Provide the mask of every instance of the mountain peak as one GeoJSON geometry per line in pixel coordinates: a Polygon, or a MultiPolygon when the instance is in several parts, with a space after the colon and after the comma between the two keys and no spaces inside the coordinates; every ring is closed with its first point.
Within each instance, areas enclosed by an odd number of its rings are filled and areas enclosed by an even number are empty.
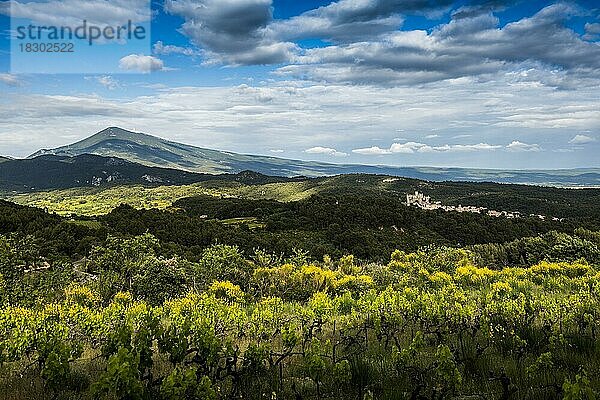
{"type": "MultiPolygon", "coordinates": [[[[28,158],[32,158],[43,155],[54,155],[66,157],[73,157],[85,154],[113,157],[148,166],[176,169],[207,174],[239,174],[237,180],[250,183],[267,181],[269,176],[302,176],[313,177],[354,173],[364,173],[399,176],[436,181],[491,181],[507,183],[547,184],[563,186],[597,186],[600,181],[599,169],[554,171],[508,171],[484,170],[423,168],[354,165],[350,164],[340,165],[287,159],[256,155],[248,155],[203,148],[171,141],[147,134],[134,132],[115,126],[109,126],[96,134],[73,144],[49,150],[40,150],[28,158]]],[[[0,157],[0,164],[7,163],[0,157]]]]}
{"type": "Polygon", "coordinates": [[[111,134],[130,133],[136,133],[116,126],[110,126],[112,127],[108,127],[101,131],[96,134],[111,134]]]}
{"type": "MultiPolygon", "coordinates": [[[[93,135],[75,143],[54,149],[38,151],[28,158],[33,158],[43,155],[54,155],[71,157],[83,154],[92,154],[107,157],[115,157],[149,166],[179,169],[191,172],[216,174],[227,173],[235,174],[247,170],[255,171],[269,175],[287,176],[302,175],[307,171],[315,170],[317,175],[323,175],[327,165],[318,163],[287,160],[270,157],[245,155],[203,148],[170,141],[162,138],[142,133],[133,132],[116,126],[110,126],[93,135]]],[[[260,180],[259,176],[254,179],[260,180]]]]}
{"type": "Polygon", "coordinates": [[[92,136],[86,139],[90,139],[94,137],[109,137],[124,138],[126,139],[134,137],[141,137],[145,136],[148,137],[152,137],[152,136],[118,127],[116,126],[112,126],[104,129],[92,136]]]}

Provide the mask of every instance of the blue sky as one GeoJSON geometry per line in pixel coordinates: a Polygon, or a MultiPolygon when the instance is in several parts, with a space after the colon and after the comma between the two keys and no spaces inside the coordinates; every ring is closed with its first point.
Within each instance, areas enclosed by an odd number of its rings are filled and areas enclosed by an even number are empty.
{"type": "MultiPolygon", "coordinates": [[[[23,157],[39,149],[68,144],[113,125],[195,145],[237,152],[343,163],[450,166],[490,168],[553,168],[600,167],[600,6],[593,0],[575,2],[492,0],[453,2],[449,0],[344,0],[334,1],[248,0],[152,0],[151,13],[145,13],[145,0],[18,0],[0,2],[0,154],[23,157]],[[151,25],[151,36],[145,49],[120,45],[123,54],[115,55],[109,44],[95,44],[90,54],[78,53],[72,68],[91,64],[108,70],[97,73],[45,74],[11,72],[10,13],[14,17],[47,24],[79,18],[102,22],[116,15],[151,25]]],[[[27,66],[42,71],[44,60],[27,66]]]]}

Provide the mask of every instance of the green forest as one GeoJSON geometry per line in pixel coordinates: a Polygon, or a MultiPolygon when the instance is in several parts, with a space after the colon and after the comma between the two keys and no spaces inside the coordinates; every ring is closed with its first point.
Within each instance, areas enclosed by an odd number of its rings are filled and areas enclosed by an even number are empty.
{"type": "Polygon", "coordinates": [[[136,189],[123,186],[91,191],[66,190],[5,197],[0,207],[0,399],[468,399],[597,399],[600,392],[600,212],[594,200],[600,197],[600,190],[572,190],[496,184],[436,183],[362,175],[289,181],[249,176],[243,181],[213,181],[187,186],[136,189]],[[404,205],[404,195],[418,189],[447,204],[467,204],[560,218],[497,218],[478,214],[422,210],[404,205]]]}

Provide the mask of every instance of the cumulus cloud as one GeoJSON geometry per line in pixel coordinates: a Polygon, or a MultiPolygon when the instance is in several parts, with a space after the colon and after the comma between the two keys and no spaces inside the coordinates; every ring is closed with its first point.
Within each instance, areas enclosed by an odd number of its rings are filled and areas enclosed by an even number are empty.
{"type": "Polygon", "coordinates": [[[450,145],[448,144],[441,146],[425,146],[418,148],[418,152],[461,152],[484,151],[490,151],[499,149],[503,146],[497,145],[493,145],[486,143],[479,143],[477,144],[469,144],[465,145],[461,144],[454,144],[450,145]]]}
{"type": "Polygon", "coordinates": [[[589,40],[596,40],[600,39],[600,23],[586,23],[584,27],[585,31],[585,35],[583,37],[584,39],[589,40]]]}
{"type": "Polygon", "coordinates": [[[167,0],[165,4],[165,10],[171,14],[183,17],[185,21],[180,29],[194,44],[203,49],[207,62],[221,63],[234,65],[275,64],[288,61],[293,57],[299,47],[295,44],[272,39],[265,34],[266,27],[273,19],[272,0],[167,0]]]}
{"type": "MultiPolygon", "coordinates": [[[[411,3],[409,2],[381,0],[368,1],[342,0],[313,10],[308,11],[298,16],[285,20],[275,22],[268,27],[268,34],[273,37],[288,40],[294,40],[308,38],[324,38],[328,40],[346,42],[375,36],[398,29],[404,20],[399,11],[406,10],[402,3],[411,3]]],[[[406,4],[410,10],[417,4],[406,4]]]]}
{"type": "MultiPolygon", "coordinates": [[[[449,0],[340,0],[287,19],[273,19],[273,0],[166,0],[165,11],[185,18],[181,30],[199,49],[206,64],[217,63],[228,65],[283,65],[275,71],[281,77],[332,83],[371,84],[387,86],[412,85],[474,77],[481,80],[496,79],[498,74],[511,74],[516,83],[537,83],[561,89],[576,89],[585,84],[598,84],[596,77],[600,68],[600,47],[589,39],[599,31],[597,23],[586,23],[586,35],[581,35],[569,28],[567,22],[571,17],[584,15],[585,11],[572,3],[558,3],[545,7],[534,15],[502,26],[494,13],[516,4],[520,0],[486,0],[471,2],[453,12],[451,21],[429,30],[399,30],[408,14],[430,15],[449,11],[454,3],[449,0]],[[331,45],[302,49],[295,42],[306,38],[323,40],[331,45]]],[[[157,43],[156,52],[191,54],[189,49],[157,43]]]]}
{"type": "Polygon", "coordinates": [[[600,23],[586,23],[585,25],[585,29],[586,33],[593,34],[600,34],[600,23]]]}
{"type": "Polygon", "coordinates": [[[120,87],[120,83],[110,75],[102,75],[104,76],[85,77],[86,80],[93,80],[104,87],[109,90],[114,90],[120,87]]]}
{"type": "Polygon", "coordinates": [[[479,15],[483,14],[487,14],[494,11],[499,11],[503,10],[520,2],[522,0],[479,0],[481,1],[467,3],[468,5],[460,7],[460,8],[452,12],[452,17],[455,19],[468,18],[479,15]]]}
{"type": "Polygon", "coordinates": [[[151,10],[148,0],[55,0],[27,1],[11,0],[0,3],[0,12],[13,17],[29,19],[39,24],[62,26],[76,26],[81,24],[84,18],[91,24],[102,26],[109,25],[114,26],[123,24],[130,20],[135,23],[148,22],[151,18],[151,10]]]}
{"type": "MultiPolygon", "coordinates": [[[[524,18],[501,27],[498,18],[490,13],[455,19],[429,32],[420,30],[396,31],[380,36],[376,39],[309,49],[292,64],[278,69],[278,75],[293,77],[308,77],[314,80],[330,82],[393,85],[409,85],[476,76],[483,77],[501,72],[508,72],[530,65],[548,70],[559,69],[565,71],[569,77],[590,78],[597,84],[593,77],[600,69],[600,45],[586,41],[564,24],[570,17],[580,15],[583,11],[576,6],[560,3],[546,7],[530,18],[524,18]]],[[[564,79],[563,74],[556,77],[564,79]]]]}
{"type": "Polygon", "coordinates": [[[371,21],[399,14],[425,14],[438,12],[448,9],[453,2],[452,0],[372,0],[366,1],[362,0],[340,0],[329,5],[301,14],[305,16],[319,16],[336,22],[339,24],[350,23],[358,21],[371,21]]]}
{"type": "Polygon", "coordinates": [[[119,62],[119,68],[123,70],[147,73],[164,70],[165,69],[163,61],[155,57],[141,54],[132,54],[122,58],[119,62]]]}
{"type": "Polygon", "coordinates": [[[429,147],[425,144],[416,142],[407,142],[405,143],[394,143],[390,146],[389,153],[413,153],[421,149],[429,147]]]}
{"type": "Polygon", "coordinates": [[[97,77],[97,79],[98,83],[110,90],[114,90],[120,86],[118,81],[113,78],[114,77],[106,75],[104,76],[97,77]]]}
{"type": "MultiPolygon", "coordinates": [[[[286,40],[294,40],[308,38],[320,38],[335,42],[358,42],[373,39],[382,34],[394,31],[402,26],[405,15],[424,15],[430,17],[438,17],[451,8],[453,0],[372,0],[368,1],[346,0],[340,0],[304,13],[286,20],[276,21],[268,27],[268,33],[274,37],[286,40]]],[[[477,9],[478,14],[485,10],[490,11],[501,8],[515,1],[489,0],[491,1],[481,1],[479,7],[469,7],[470,13],[477,9]]],[[[462,7],[463,15],[467,11],[467,7],[462,7]]]]}
{"type": "Polygon", "coordinates": [[[350,42],[363,38],[371,37],[398,29],[404,20],[401,14],[412,14],[431,15],[450,8],[451,0],[340,0],[285,20],[273,20],[272,0],[166,0],[165,11],[184,17],[185,22],[181,30],[204,50],[211,61],[235,64],[273,64],[289,61],[301,50],[292,41],[308,38],[318,38],[337,41],[350,42]]]}
{"type": "Polygon", "coordinates": [[[190,48],[177,46],[173,45],[166,45],[161,41],[159,41],[154,44],[153,49],[153,53],[157,55],[161,55],[180,54],[188,56],[193,56],[198,54],[198,51],[190,48]]]}
{"type": "Polygon", "coordinates": [[[20,79],[15,75],[4,73],[0,73],[0,82],[9,86],[15,87],[20,86],[21,86],[22,83],[20,79]]]}
{"type": "MultiPolygon", "coordinates": [[[[579,134],[594,136],[600,120],[600,105],[595,88],[585,88],[569,93],[538,85],[518,86],[518,97],[514,87],[501,79],[487,82],[465,81],[451,85],[445,82],[428,84],[424,87],[391,87],[340,85],[311,85],[301,81],[268,83],[233,87],[153,87],[156,93],[127,99],[80,95],[64,96],[31,95],[7,90],[0,98],[0,119],[4,132],[11,132],[0,139],[0,154],[27,155],[39,149],[65,145],[108,126],[120,126],[199,146],[250,154],[260,153],[284,144],[286,153],[303,158],[315,156],[303,151],[318,145],[349,153],[347,157],[334,159],[359,163],[361,154],[340,149],[358,149],[376,144],[387,153],[392,144],[405,165],[447,165],[494,168],[556,168],[598,164],[594,146],[572,146],[577,153],[547,153],[563,147],[568,140],[579,134]],[[504,147],[514,139],[506,136],[511,131],[517,132],[528,143],[545,143],[540,152],[514,153],[504,147]],[[433,128],[439,136],[435,146],[418,139],[431,133],[433,128]],[[491,146],[504,145],[501,150],[472,150],[486,143],[491,146]],[[462,147],[448,148],[439,144],[469,146],[470,150],[462,147]],[[381,138],[381,142],[370,142],[368,138],[381,138]],[[8,142],[11,135],[22,139],[8,142]]],[[[395,163],[400,157],[383,155],[382,162],[395,163]]]]}
{"type": "Polygon", "coordinates": [[[392,154],[392,152],[388,149],[383,149],[379,147],[375,146],[368,148],[361,148],[352,150],[352,152],[356,154],[367,155],[383,155],[392,154]]]}
{"type": "Polygon", "coordinates": [[[585,144],[589,143],[597,141],[596,140],[596,139],[590,136],[581,134],[579,134],[575,136],[568,142],[571,144],[585,144]]]}
{"type": "Polygon", "coordinates": [[[44,114],[48,117],[42,123],[48,123],[52,118],[56,124],[57,129],[61,118],[81,118],[82,123],[86,118],[99,116],[108,117],[113,116],[117,118],[125,116],[129,114],[134,118],[139,117],[141,113],[134,110],[123,107],[117,103],[106,100],[98,96],[79,96],[45,95],[29,94],[31,95],[23,95],[11,96],[9,104],[4,104],[0,111],[0,119],[7,123],[16,123],[17,119],[16,114],[21,110],[21,119],[25,125],[35,125],[35,121],[42,118],[44,114]]]}
{"type": "Polygon", "coordinates": [[[321,154],[333,156],[338,157],[344,157],[348,155],[347,153],[338,151],[335,149],[326,147],[316,146],[305,150],[305,153],[312,154],[321,154]]]}
{"type": "Polygon", "coordinates": [[[401,154],[426,153],[457,152],[486,151],[496,150],[503,147],[499,145],[491,145],[486,143],[472,144],[447,144],[440,146],[431,146],[423,143],[413,142],[408,142],[404,143],[393,143],[388,150],[376,146],[368,148],[361,148],[353,150],[353,153],[364,155],[378,155],[401,154]]]}
{"type": "Polygon", "coordinates": [[[538,144],[529,144],[518,141],[513,141],[505,147],[512,152],[537,152],[541,151],[541,149],[538,144]]]}
{"type": "MultiPolygon", "coordinates": [[[[202,49],[208,62],[236,65],[289,63],[294,61],[303,52],[293,41],[311,38],[349,44],[372,40],[378,42],[381,35],[397,31],[403,24],[405,15],[413,14],[439,17],[451,7],[453,0],[339,0],[288,19],[274,20],[272,0],[166,0],[165,11],[182,17],[186,20],[180,30],[195,44],[202,49]]],[[[490,5],[489,9],[495,9],[500,1],[483,2],[490,5]]]]}
{"type": "Polygon", "coordinates": [[[269,26],[266,33],[273,38],[280,38],[284,40],[297,40],[309,38],[321,38],[327,41],[340,42],[353,42],[362,39],[373,38],[377,36],[397,29],[401,27],[404,21],[404,17],[397,15],[365,21],[337,21],[326,16],[320,15],[313,11],[312,13],[295,17],[289,20],[278,21],[269,26]]]}

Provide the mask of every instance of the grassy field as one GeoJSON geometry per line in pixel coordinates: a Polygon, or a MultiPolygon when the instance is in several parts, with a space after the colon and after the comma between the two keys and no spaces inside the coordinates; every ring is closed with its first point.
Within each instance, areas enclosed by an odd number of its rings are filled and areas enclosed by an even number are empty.
{"type": "Polygon", "coordinates": [[[206,181],[189,185],[149,187],[138,185],[121,186],[104,188],[80,188],[21,194],[4,194],[4,199],[20,204],[39,208],[61,215],[97,216],[107,214],[121,204],[128,204],[138,209],[167,209],[180,199],[202,195],[221,197],[235,197],[250,200],[276,200],[282,202],[300,201],[318,195],[342,199],[349,196],[384,198],[403,201],[407,193],[422,192],[447,205],[468,205],[488,208],[494,210],[518,211],[524,215],[539,214],[560,218],[595,221],[600,221],[600,215],[595,205],[600,199],[600,190],[594,189],[573,190],[531,186],[465,182],[445,182],[439,183],[377,175],[341,175],[333,177],[274,183],[242,182],[231,180],[206,181]]]}
{"type": "Polygon", "coordinates": [[[64,216],[74,215],[89,216],[94,216],[106,214],[121,204],[128,204],[139,209],[168,209],[174,201],[183,198],[202,194],[219,196],[221,192],[198,185],[185,185],[183,186],[164,186],[152,188],[140,186],[122,186],[105,189],[99,189],[81,188],[22,194],[7,197],[7,199],[16,203],[39,208],[64,216]]]}
{"type": "Polygon", "coordinates": [[[246,185],[235,182],[216,181],[180,186],[163,186],[151,188],[137,185],[131,186],[121,186],[104,189],[94,188],[80,188],[4,196],[7,200],[20,204],[40,208],[64,216],[74,215],[87,216],[95,216],[107,214],[116,207],[122,204],[128,204],[139,209],[168,209],[176,201],[183,198],[201,195],[222,196],[232,196],[253,199],[272,199],[287,202],[301,200],[319,192],[326,185],[308,181],[298,182],[275,183],[262,185],[246,185]]]}
{"type": "Polygon", "coordinates": [[[40,208],[64,216],[74,215],[95,216],[106,214],[121,204],[128,204],[139,209],[168,209],[179,199],[201,195],[222,196],[231,196],[254,200],[265,199],[286,202],[299,201],[320,193],[366,189],[382,192],[403,194],[406,190],[411,189],[415,180],[392,179],[380,176],[372,175],[356,176],[339,176],[317,179],[308,179],[303,181],[283,182],[253,185],[230,181],[208,181],[189,185],[149,187],[138,185],[121,186],[106,188],[79,188],[38,192],[22,194],[4,194],[3,198],[14,203],[40,208]]]}

